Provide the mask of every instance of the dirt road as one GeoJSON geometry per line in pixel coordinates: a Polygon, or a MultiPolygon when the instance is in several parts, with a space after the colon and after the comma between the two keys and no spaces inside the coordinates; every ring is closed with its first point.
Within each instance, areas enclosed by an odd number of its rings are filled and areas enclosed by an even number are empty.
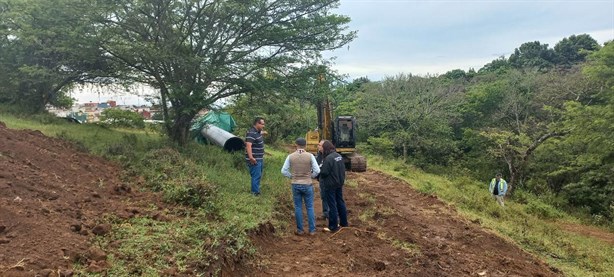
{"type": "MultiPolygon", "coordinates": [[[[256,238],[260,253],[249,275],[270,276],[544,276],[561,276],[560,272],[509,242],[460,217],[454,209],[432,196],[415,191],[402,181],[369,169],[366,173],[349,173],[349,185],[345,187],[344,192],[349,214],[350,228],[345,228],[335,234],[319,232],[316,236],[296,236],[292,234],[294,224],[290,222],[291,229],[279,231],[276,235],[262,235],[256,238]]],[[[316,211],[320,211],[320,193],[316,193],[316,211]]],[[[318,229],[325,227],[325,221],[318,221],[318,229]]]]}

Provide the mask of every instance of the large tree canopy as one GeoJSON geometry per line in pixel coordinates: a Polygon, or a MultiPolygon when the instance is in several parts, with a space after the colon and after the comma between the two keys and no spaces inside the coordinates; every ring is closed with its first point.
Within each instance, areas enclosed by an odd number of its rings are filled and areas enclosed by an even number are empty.
{"type": "Polygon", "coordinates": [[[109,67],[99,48],[91,40],[92,25],[87,14],[89,6],[78,0],[9,0],[0,2],[0,82],[0,102],[26,107],[30,111],[39,112],[44,110],[46,104],[61,106],[71,103],[63,92],[74,83],[91,81],[100,76],[106,76],[109,67]]]}
{"type": "Polygon", "coordinates": [[[166,129],[173,140],[183,144],[186,140],[189,123],[199,110],[210,107],[215,101],[232,95],[254,91],[266,80],[266,72],[287,72],[288,67],[319,59],[321,51],[335,49],[348,43],[355,37],[355,33],[347,30],[348,17],[333,14],[329,11],[338,5],[339,0],[252,0],[248,1],[230,0],[176,0],[108,1],[100,1],[104,8],[100,18],[101,47],[112,57],[124,65],[127,73],[133,80],[148,84],[160,90],[160,100],[167,120],[166,129]],[[171,105],[173,113],[168,112],[171,105]]]}

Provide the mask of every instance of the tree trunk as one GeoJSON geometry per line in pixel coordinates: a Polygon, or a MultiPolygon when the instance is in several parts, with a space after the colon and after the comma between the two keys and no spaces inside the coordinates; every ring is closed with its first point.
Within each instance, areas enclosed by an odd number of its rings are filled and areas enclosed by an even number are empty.
{"type": "Polygon", "coordinates": [[[405,143],[404,142],[402,146],[403,148],[403,162],[405,163],[407,160],[407,144],[405,143]]]}
{"type": "Polygon", "coordinates": [[[186,145],[188,141],[189,129],[191,121],[195,115],[186,114],[182,115],[180,113],[175,119],[171,128],[171,132],[169,135],[172,140],[182,146],[186,145]]]}

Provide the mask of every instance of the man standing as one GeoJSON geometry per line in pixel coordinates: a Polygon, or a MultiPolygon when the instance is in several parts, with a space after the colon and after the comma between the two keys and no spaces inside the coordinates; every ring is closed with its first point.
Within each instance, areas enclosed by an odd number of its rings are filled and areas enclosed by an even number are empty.
{"type": "Polygon", "coordinates": [[[252,127],[247,131],[246,138],[246,156],[247,164],[251,177],[251,193],[256,196],[260,195],[260,182],[262,175],[264,164],[264,141],[262,135],[262,131],[265,125],[264,117],[256,117],[252,127]]]}
{"type": "Polygon", "coordinates": [[[501,207],[504,207],[504,197],[507,191],[507,185],[506,180],[502,179],[502,175],[501,173],[497,173],[495,178],[492,179],[489,186],[489,190],[490,192],[496,200],[501,207]]]}
{"type": "Polygon", "coordinates": [[[309,229],[309,235],[315,235],[316,227],[315,228],[314,197],[314,190],[312,182],[312,178],[314,178],[319,174],[320,170],[315,158],[311,153],[305,151],[306,141],[304,138],[297,138],[295,142],[297,150],[293,153],[288,155],[281,170],[283,175],[291,179],[292,190],[295,212],[295,216],[297,228],[294,234],[299,235],[304,234],[302,212],[302,204],[304,201],[307,212],[309,229]]]}
{"type": "Polygon", "coordinates": [[[337,152],[333,144],[329,141],[325,140],[322,145],[324,158],[319,177],[320,187],[324,190],[323,195],[327,202],[329,210],[328,219],[328,228],[322,229],[326,232],[335,232],[339,230],[339,226],[344,227],[348,226],[347,212],[345,202],[343,198],[343,187],[345,179],[345,167],[342,156],[337,152]]]}
{"type": "MultiPolygon", "coordinates": [[[[323,191],[321,184],[319,187],[322,204],[322,214],[321,219],[327,220],[328,218],[329,210],[327,202],[325,199],[323,191]]],[[[325,140],[321,140],[318,144],[317,148],[318,150],[316,160],[320,168],[322,167],[324,157],[323,156],[323,148],[322,146],[325,140]]]]}

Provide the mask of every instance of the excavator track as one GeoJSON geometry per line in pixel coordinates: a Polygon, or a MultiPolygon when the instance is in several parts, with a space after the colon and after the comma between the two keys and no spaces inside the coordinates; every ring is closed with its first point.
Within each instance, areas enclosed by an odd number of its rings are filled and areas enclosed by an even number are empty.
{"type": "Polygon", "coordinates": [[[348,155],[349,162],[350,164],[349,168],[351,171],[358,172],[365,172],[367,168],[367,162],[365,157],[356,153],[351,153],[353,154],[348,155]]]}

